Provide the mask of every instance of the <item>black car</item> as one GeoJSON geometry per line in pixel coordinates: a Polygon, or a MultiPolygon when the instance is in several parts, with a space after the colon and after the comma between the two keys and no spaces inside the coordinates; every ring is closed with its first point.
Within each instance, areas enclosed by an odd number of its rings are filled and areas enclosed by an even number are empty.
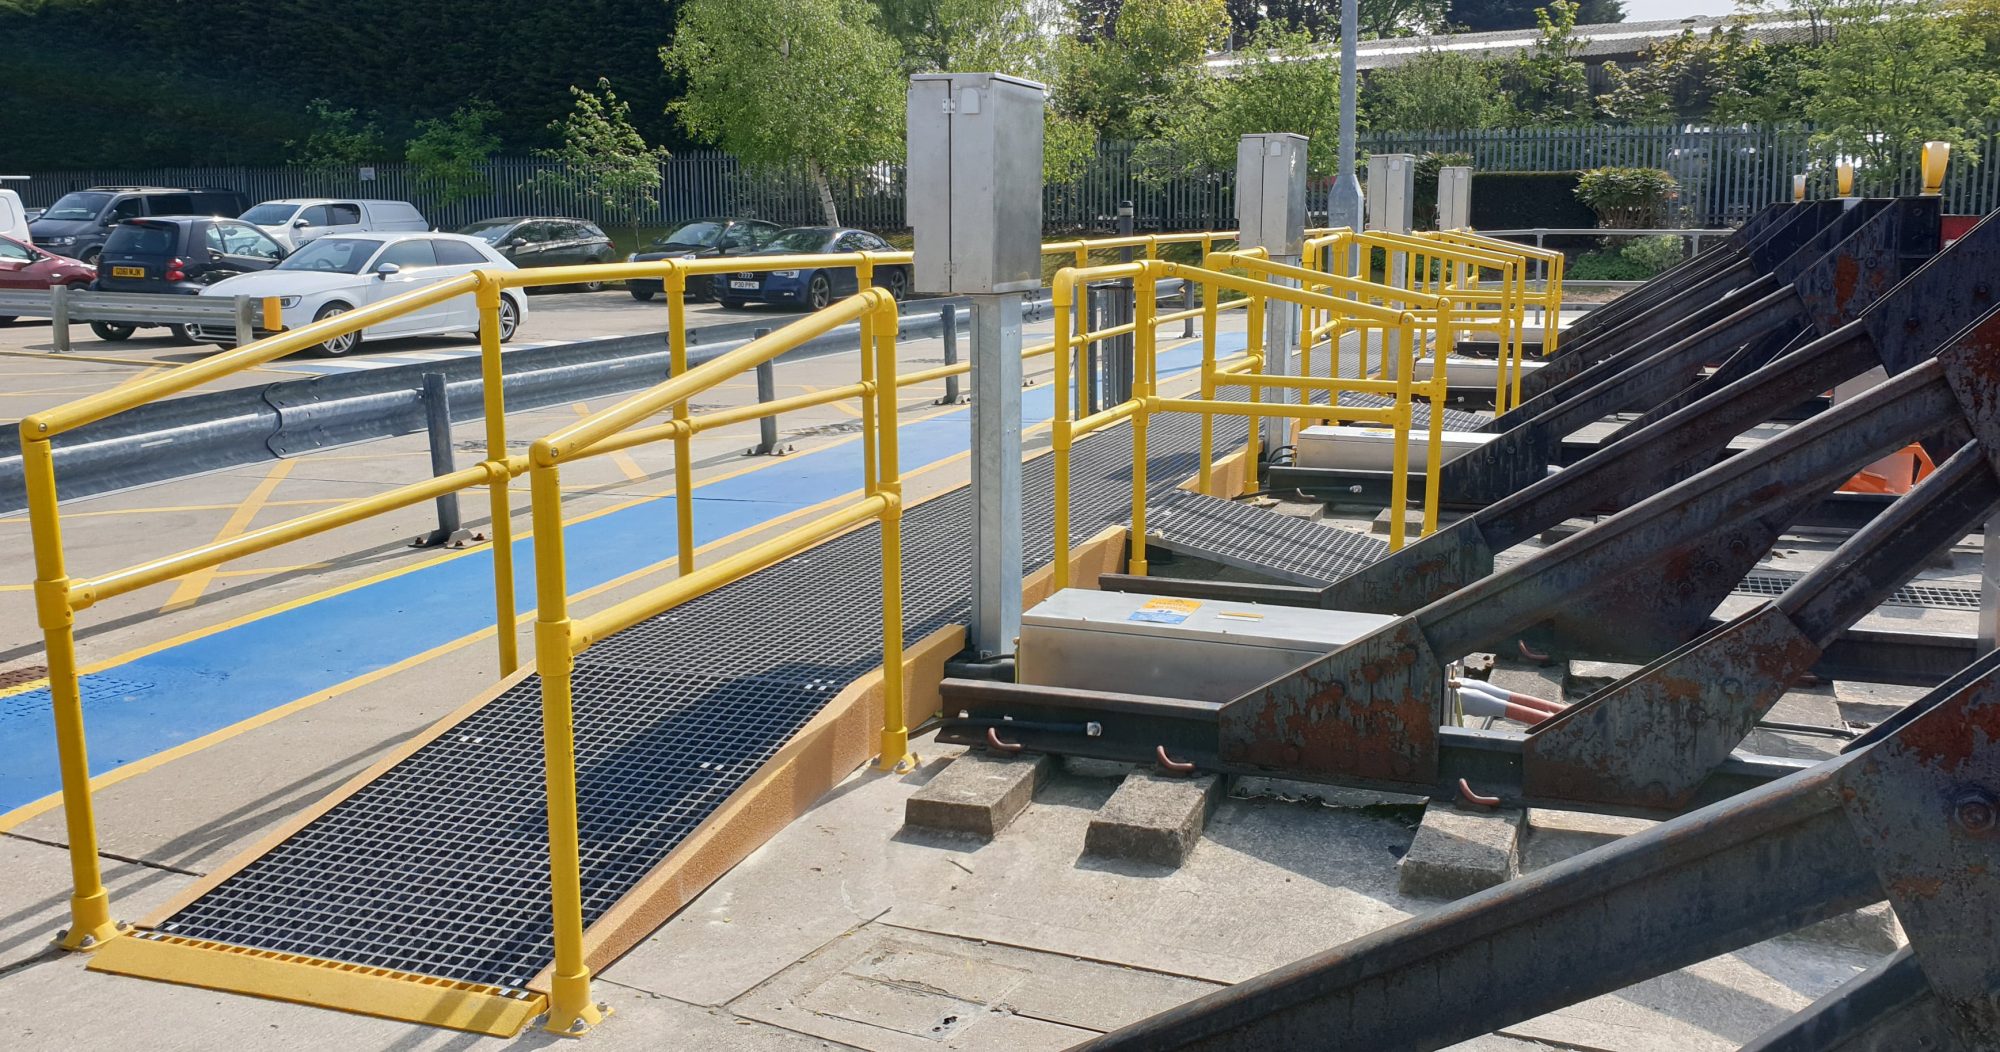
{"type": "MultiPolygon", "coordinates": [[[[103,246],[94,288],[107,292],[194,295],[207,285],[242,273],[271,269],[286,256],[284,248],[253,224],[235,219],[194,216],[176,216],[127,220],[113,228],[103,246]]],[[[93,321],[90,328],[103,340],[122,340],[131,336],[136,326],[93,321]]],[[[178,341],[195,342],[184,325],[169,326],[178,341]]]]}
{"type": "MultiPolygon", "coordinates": [[[[516,266],[524,268],[606,264],[614,261],[615,252],[611,239],[595,224],[580,219],[561,217],[524,217],[516,216],[484,220],[462,227],[457,233],[485,240],[516,266]]],[[[595,292],[602,288],[603,282],[581,283],[583,290],[595,292]]]]}
{"type": "MultiPolygon", "coordinates": [[[[707,217],[684,222],[643,250],[628,257],[628,261],[639,262],[667,259],[700,259],[743,254],[761,248],[783,229],[776,224],[754,219],[707,217]]],[[[627,280],[627,288],[635,299],[645,303],[663,290],[659,280],[627,280]]],[[[688,294],[697,299],[715,299],[714,279],[697,276],[688,283],[688,294]]]]}
{"type": "Polygon", "coordinates": [[[111,230],[124,220],[153,216],[239,216],[249,204],[239,192],[220,188],[179,189],[158,187],[100,186],[65,194],[30,223],[30,232],[35,245],[58,254],[94,263],[111,230]]]}
{"type": "MultiPolygon", "coordinates": [[[[851,266],[739,272],[716,276],[717,297],[724,306],[736,307],[752,301],[797,304],[816,311],[858,291],[857,271],[851,266]]],[[[796,227],[785,230],[747,257],[766,255],[816,255],[866,251],[887,252],[896,250],[886,240],[868,231],[839,227],[796,227]]],[[[888,264],[874,268],[873,285],[886,289],[898,300],[904,299],[911,282],[911,267],[907,264],[888,264]]]]}

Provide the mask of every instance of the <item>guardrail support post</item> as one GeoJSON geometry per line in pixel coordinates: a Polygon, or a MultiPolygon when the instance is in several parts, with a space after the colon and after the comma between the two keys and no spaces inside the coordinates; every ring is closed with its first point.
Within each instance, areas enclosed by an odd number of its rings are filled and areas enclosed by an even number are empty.
{"type": "MultiPolygon", "coordinates": [[[[1022,296],[1017,293],[976,295],[972,296],[973,465],[971,486],[975,513],[972,621],[968,643],[980,660],[1013,653],[1020,622],[1022,602],[1021,446],[1022,296]]],[[[1068,398],[1069,393],[1058,389],[1053,397],[1068,398]]]]}
{"type": "MultiPolygon", "coordinates": [[[[1184,278],[1181,283],[1181,306],[1183,310],[1191,310],[1201,306],[1201,287],[1196,283],[1184,278]]],[[[1190,316],[1183,319],[1182,339],[1193,338],[1196,334],[1194,317],[1190,316]]]]}
{"type": "Polygon", "coordinates": [[[68,298],[69,290],[67,286],[55,285],[50,288],[51,308],[52,353],[62,354],[70,351],[69,329],[70,325],[70,314],[68,298]]]}
{"type": "MultiPolygon", "coordinates": [[[[452,439],[450,403],[445,375],[440,372],[426,372],[422,378],[422,395],[425,405],[430,457],[434,476],[444,476],[456,470],[452,439]]],[[[458,493],[452,492],[436,497],[437,528],[412,540],[412,548],[427,548],[445,546],[460,547],[471,538],[471,532],[462,526],[458,493]]],[[[239,335],[241,339],[251,299],[237,296],[239,335]]]]}
{"type": "MultiPolygon", "coordinates": [[[[234,312],[234,328],[238,347],[246,346],[255,341],[255,319],[258,301],[248,296],[232,296],[234,312]]],[[[433,449],[433,459],[435,465],[436,453],[433,449]]],[[[426,385],[426,396],[430,389],[426,385]]],[[[429,373],[425,378],[428,385],[429,373]]],[[[449,420],[447,416],[447,432],[449,420]]]]}
{"type": "MultiPolygon", "coordinates": [[[[940,307],[940,319],[944,364],[949,366],[958,364],[957,310],[952,304],[945,304],[940,307]]],[[[945,377],[946,392],[944,396],[933,404],[942,405],[953,405],[962,404],[964,400],[960,386],[960,378],[956,373],[945,377]]]]}
{"type": "MultiPolygon", "coordinates": [[[[776,415],[767,415],[759,418],[760,440],[759,444],[746,451],[746,455],[784,455],[792,451],[791,447],[779,445],[776,415]]],[[[759,404],[767,404],[777,399],[776,391],[774,362],[766,360],[755,367],[757,398],[759,404]]],[[[770,334],[772,330],[768,328],[758,328],[753,331],[753,339],[760,339],[770,334]]],[[[871,353],[869,349],[864,347],[862,353],[871,353]]]]}

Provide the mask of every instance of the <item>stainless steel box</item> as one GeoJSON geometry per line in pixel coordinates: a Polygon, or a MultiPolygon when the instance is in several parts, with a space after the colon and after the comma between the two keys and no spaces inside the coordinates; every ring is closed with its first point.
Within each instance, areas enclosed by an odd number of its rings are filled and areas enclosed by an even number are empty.
{"type": "MultiPolygon", "coordinates": [[[[1298,467],[1318,469],[1390,471],[1393,466],[1394,432],[1388,428],[1357,425],[1315,425],[1301,429],[1296,438],[1295,462],[1298,467]]],[[[1444,431],[1439,436],[1443,464],[1483,447],[1498,437],[1495,433],[1444,431]]],[[[1422,473],[1428,463],[1430,444],[1428,430],[1411,429],[1408,444],[1408,471],[1413,474],[1422,473]]],[[[1454,362],[1447,374],[1448,379],[1455,379],[1457,366],[1454,362]]]]}
{"type": "Polygon", "coordinates": [[[1412,154],[1371,154],[1368,161],[1366,188],[1367,214],[1367,229],[1396,233],[1409,233],[1412,227],[1415,190],[1415,159],[1412,154]]]}
{"type": "Polygon", "coordinates": [[[1025,683],[1220,702],[1234,699],[1395,620],[1385,615],[1065,588],[1023,615],[1017,662],[1018,680],[1025,683]]]}
{"type": "Polygon", "coordinates": [[[907,97],[908,134],[907,213],[915,238],[914,289],[923,294],[990,294],[1026,291],[1040,287],[1045,89],[1040,83],[990,72],[913,75],[907,97]]]}
{"type": "Polygon", "coordinates": [[[1472,226],[1470,211],[1473,168],[1468,167],[1448,166],[1439,168],[1438,191],[1438,217],[1437,226],[1439,230],[1469,230],[1472,226]]]}
{"type": "Polygon", "coordinates": [[[1246,248],[1265,248],[1272,256],[1298,256],[1302,251],[1306,214],[1307,137],[1293,133],[1244,134],[1239,141],[1236,198],[1239,244],[1246,248]]]}

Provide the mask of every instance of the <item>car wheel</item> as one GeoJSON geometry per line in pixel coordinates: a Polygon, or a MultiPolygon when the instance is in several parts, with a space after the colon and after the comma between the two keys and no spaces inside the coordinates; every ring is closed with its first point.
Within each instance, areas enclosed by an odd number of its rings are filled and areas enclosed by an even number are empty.
{"type": "Polygon", "coordinates": [[[695,302],[719,302],[717,279],[712,276],[695,275],[687,279],[686,289],[689,298],[695,302]]]}
{"type": "Polygon", "coordinates": [[[82,255],[77,257],[79,261],[88,264],[95,265],[100,257],[101,249],[97,248],[93,248],[85,251],[82,255]]]}
{"type": "Polygon", "coordinates": [[[628,286],[628,290],[633,299],[642,303],[651,301],[655,297],[655,292],[651,290],[628,286]]]}
{"type": "Polygon", "coordinates": [[[719,303],[723,308],[732,310],[745,308],[747,301],[739,299],[725,297],[718,300],[719,303]]]}
{"type": "Polygon", "coordinates": [[[908,275],[900,269],[891,269],[885,276],[883,285],[891,295],[893,299],[899,302],[904,300],[907,295],[908,275]]]}
{"type": "Polygon", "coordinates": [[[807,287],[805,301],[809,310],[818,311],[830,306],[833,301],[833,294],[830,280],[823,272],[814,274],[807,287]]]}
{"type": "MultiPolygon", "coordinates": [[[[362,344],[362,333],[357,330],[321,342],[318,346],[318,350],[325,355],[337,357],[351,353],[362,344]]],[[[351,308],[339,303],[331,303],[321,308],[315,315],[313,321],[318,322],[347,313],[351,308]]]]}
{"type": "Polygon", "coordinates": [[[182,345],[193,345],[199,342],[186,324],[175,324],[168,327],[171,339],[174,343],[182,345]]]}
{"type": "Polygon", "coordinates": [[[520,315],[519,307],[511,297],[501,296],[498,310],[499,324],[499,341],[503,344],[512,340],[519,325],[520,315]]]}
{"type": "Polygon", "coordinates": [[[583,282],[578,286],[581,291],[587,293],[596,293],[602,291],[605,286],[605,282],[600,281],[583,282]]]}
{"type": "Polygon", "coordinates": [[[136,330],[136,326],[124,324],[101,322],[90,322],[90,329],[101,340],[116,342],[130,339],[136,330]]]}

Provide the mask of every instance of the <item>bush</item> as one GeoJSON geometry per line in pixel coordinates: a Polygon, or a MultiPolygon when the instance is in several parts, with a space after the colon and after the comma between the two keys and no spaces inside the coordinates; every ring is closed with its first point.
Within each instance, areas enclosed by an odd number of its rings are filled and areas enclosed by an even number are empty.
{"type": "Polygon", "coordinates": [[[1678,185],[1671,175],[1663,170],[1647,168],[1600,167],[1583,173],[1576,183],[1575,196],[1595,212],[1602,226],[1614,228],[1646,228],[1659,226],[1667,216],[1670,202],[1678,196],[1678,185]]]}
{"type": "Polygon", "coordinates": [[[1618,247],[1605,247],[1579,256],[1569,262],[1565,270],[1566,278],[1581,281],[1640,281],[1647,280],[1681,263],[1684,258],[1683,240],[1670,234],[1634,239],[1618,247]]]}

